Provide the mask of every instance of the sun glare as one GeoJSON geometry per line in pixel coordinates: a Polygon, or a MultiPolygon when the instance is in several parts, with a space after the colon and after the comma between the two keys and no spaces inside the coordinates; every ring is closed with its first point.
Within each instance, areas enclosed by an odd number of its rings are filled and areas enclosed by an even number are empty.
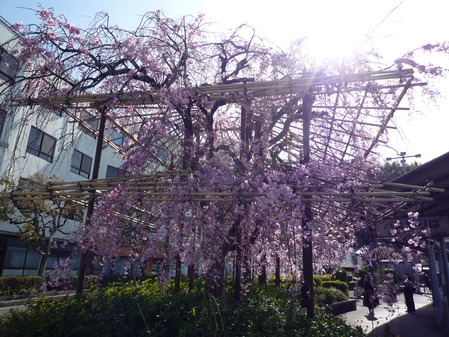
{"type": "Polygon", "coordinates": [[[316,26],[307,36],[306,42],[309,52],[317,61],[334,60],[341,60],[351,55],[360,47],[363,42],[363,36],[360,30],[357,29],[349,24],[343,21],[336,23],[330,23],[316,26]]]}
{"type": "Polygon", "coordinates": [[[310,54],[318,61],[337,59],[341,59],[349,56],[363,44],[369,30],[373,24],[373,19],[359,1],[348,1],[344,2],[336,1],[323,1],[311,2],[306,7],[301,1],[301,5],[296,5],[296,11],[302,11],[310,14],[303,16],[301,22],[298,22],[296,34],[301,33],[306,37],[306,43],[310,54]]]}

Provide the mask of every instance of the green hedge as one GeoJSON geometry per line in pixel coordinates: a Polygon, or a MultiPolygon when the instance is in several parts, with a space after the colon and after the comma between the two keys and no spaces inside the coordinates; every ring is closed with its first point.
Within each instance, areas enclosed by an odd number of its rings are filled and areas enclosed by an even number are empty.
{"type": "Polygon", "coordinates": [[[344,293],[338,289],[331,287],[332,288],[318,287],[316,288],[315,289],[315,302],[318,307],[324,307],[337,302],[348,300],[348,296],[344,293]]]}
{"type": "Polygon", "coordinates": [[[316,287],[318,287],[322,285],[322,282],[327,281],[331,281],[332,279],[332,275],[330,274],[327,274],[323,275],[313,275],[314,285],[316,287]]]}
{"type": "MultiPolygon", "coordinates": [[[[47,290],[75,290],[76,288],[78,277],[76,276],[70,276],[68,279],[61,276],[53,276],[47,279],[48,283],[47,290]]],[[[86,289],[99,284],[100,280],[100,276],[96,275],[85,275],[84,281],[83,288],[86,289]]]]}
{"type": "Polygon", "coordinates": [[[162,290],[155,280],[149,280],[142,282],[118,283],[108,287],[98,287],[77,296],[69,296],[56,300],[45,297],[30,303],[24,311],[19,310],[0,316],[0,336],[43,337],[71,336],[108,337],[115,336],[125,337],[146,336],[161,337],[184,336],[225,336],[229,337],[246,336],[255,336],[350,337],[364,337],[362,330],[352,328],[339,318],[319,311],[314,320],[308,318],[305,310],[300,308],[297,297],[283,287],[252,286],[240,302],[234,301],[232,293],[225,294],[222,298],[218,299],[210,295],[204,283],[199,283],[193,291],[188,292],[184,283],[180,293],[173,293],[170,287],[162,290]]]}
{"type": "Polygon", "coordinates": [[[348,295],[348,285],[346,282],[338,281],[323,281],[322,283],[322,287],[329,288],[334,288],[339,290],[345,294],[348,295]]]}
{"type": "Polygon", "coordinates": [[[333,279],[336,280],[348,283],[350,280],[349,281],[349,276],[347,271],[343,269],[338,269],[333,275],[333,279]]]}
{"type": "MultiPolygon", "coordinates": [[[[0,277],[0,295],[30,294],[42,290],[76,290],[77,276],[72,276],[68,279],[65,279],[59,276],[54,276],[47,279],[45,277],[35,276],[9,276],[5,277],[0,277]],[[44,289],[41,289],[46,282],[47,284],[44,289]]],[[[100,279],[98,275],[86,275],[84,283],[84,288],[89,288],[99,283],[100,279]]]]}
{"type": "Polygon", "coordinates": [[[40,289],[40,288],[45,282],[45,277],[34,276],[12,277],[6,276],[8,277],[0,277],[0,295],[8,295],[21,294],[32,293],[40,289]]]}

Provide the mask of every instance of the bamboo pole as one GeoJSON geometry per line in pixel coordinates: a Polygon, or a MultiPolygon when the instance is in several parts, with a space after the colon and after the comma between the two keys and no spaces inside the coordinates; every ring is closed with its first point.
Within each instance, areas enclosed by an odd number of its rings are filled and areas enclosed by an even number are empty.
{"type": "MultiPolygon", "coordinates": [[[[377,81],[395,79],[411,78],[413,74],[412,68],[399,71],[389,71],[367,72],[363,73],[332,76],[318,76],[295,79],[267,81],[261,82],[251,82],[230,84],[208,85],[186,89],[186,91],[199,95],[208,96],[212,100],[228,100],[232,101],[239,98],[244,98],[249,95],[233,95],[247,92],[251,96],[259,97],[281,95],[304,91],[316,86],[322,86],[330,84],[377,81]]],[[[76,103],[91,103],[92,108],[99,102],[104,102],[113,98],[119,103],[132,105],[135,104],[147,104],[151,105],[160,103],[160,94],[155,90],[154,92],[130,92],[114,94],[90,94],[33,98],[29,98],[15,101],[15,105],[29,106],[36,105],[70,105],[76,103]]]]}
{"type": "Polygon", "coordinates": [[[379,129],[378,133],[377,134],[371,144],[365,152],[364,157],[366,158],[374,147],[379,139],[381,135],[384,131],[386,126],[389,122],[393,116],[403,98],[405,97],[405,95],[411,84],[413,79],[414,78],[410,77],[404,87],[397,100],[396,101],[395,106],[390,111],[388,115],[383,122],[383,127],[379,129]]]}

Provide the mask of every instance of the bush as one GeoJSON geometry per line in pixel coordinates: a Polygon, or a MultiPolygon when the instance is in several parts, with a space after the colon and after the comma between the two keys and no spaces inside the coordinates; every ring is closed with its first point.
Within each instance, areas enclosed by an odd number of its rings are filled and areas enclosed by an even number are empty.
{"type": "Polygon", "coordinates": [[[338,269],[333,275],[333,280],[336,280],[348,283],[349,281],[349,277],[347,271],[343,269],[338,269]]]}
{"type": "Polygon", "coordinates": [[[327,274],[325,275],[313,275],[314,285],[315,287],[319,287],[321,286],[323,281],[330,281],[332,280],[332,276],[331,274],[327,274]]]}
{"type": "MultiPolygon", "coordinates": [[[[78,277],[76,276],[70,276],[69,278],[65,278],[61,276],[52,276],[47,279],[47,290],[53,291],[54,290],[75,290],[76,288],[78,277]]],[[[86,289],[99,284],[100,280],[100,276],[96,275],[85,275],[84,281],[83,288],[86,289]]]]}
{"type": "MultiPolygon", "coordinates": [[[[60,276],[54,276],[47,278],[39,276],[12,276],[10,277],[0,277],[0,295],[30,294],[42,290],[42,286],[46,283],[45,290],[76,290],[77,276],[71,276],[68,280],[60,276]]],[[[84,288],[86,289],[98,284],[99,282],[99,275],[85,275],[84,288]]]]}
{"type": "Polygon", "coordinates": [[[348,300],[348,297],[341,291],[335,288],[316,287],[315,292],[315,302],[318,307],[324,307],[337,302],[348,300]]]}
{"type": "MultiPolygon", "coordinates": [[[[347,337],[352,336],[363,336],[363,334],[347,325],[340,319],[324,313],[317,313],[315,321],[308,318],[305,311],[299,307],[298,298],[292,290],[267,286],[252,286],[240,302],[234,301],[232,295],[217,299],[209,294],[202,281],[190,292],[183,290],[178,293],[171,292],[171,285],[167,288],[161,288],[155,279],[142,282],[131,282],[127,284],[115,284],[106,288],[97,287],[82,294],[57,300],[42,298],[27,305],[26,311],[16,311],[0,316],[0,336],[44,337],[73,336],[111,337],[151,336],[167,337],[172,336],[225,336],[229,337],[246,336],[302,336],[306,337],[331,336],[347,337]]],[[[323,292],[331,292],[335,290],[327,289],[323,292]]],[[[182,290],[187,287],[183,283],[182,290]]]]}
{"type": "Polygon", "coordinates": [[[335,288],[339,290],[345,294],[348,295],[348,285],[346,282],[338,281],[323,281],[322,283],[322,287],[329,288],[335,288]]]}
{"type": "Polygon", "coordinates": [[[369,270],[366,268],[360,268],[358,271],[358,276],[361,280],[362,279],[366,276],[369,275],[369,270]]]}
{"type": "Polygon", "coordinates": [[[24,276],[20,277],[0,277],[0,295],[8,295],[21,294],[32,293],[38,291],[45,281],[45,277],[35,276],[24,276]]]}
{"type": "Polygon", "coordinates": [[[129,282],[130,280],[120,275],[103,275],[100,282],[102,286],[106,286],[111,283],[122,282],[129,282]]]}

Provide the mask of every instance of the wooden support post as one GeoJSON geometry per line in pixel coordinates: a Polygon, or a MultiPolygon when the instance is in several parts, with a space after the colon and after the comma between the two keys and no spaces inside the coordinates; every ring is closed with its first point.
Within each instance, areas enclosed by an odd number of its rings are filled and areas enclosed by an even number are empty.
{"type": "Polygon", "coordinates": [[[234,297],[236,301],[240,301],[241,299],[241,287],[242,265],[242,253],[241,240],[240,223],[238,223],[236,227],[236,234],[235,232],[236,240],[236,248],[235,269],[235,290],[234,297]]]}
{"type": "MultiPolygon", "coordinates": [[[[100,120],[98,136],[96,145],[96,149],[93,167],[92,175],[92,179],[97,179],[99,174],[99,170],[101,158],[104,135],[106,120],[106,108],[102,107],[100,110],[100,120]]],[[[81,254],[80,260],[80,264],[78,274],[76,293],[79,294],[83,292],[84,281],[86,273],[90,273],[92,270],[92,264],[93,256],[92,252],[88,251],[81,254]]],[[[86,214],[86,218],[85,227],[89,227],[91,223],[91,218],[93,214],[94,210],[95,202],[95,196],[91,196],[89,200],[87,209],[86,214]]],[[[92,194],[94,194],[94,190],[92,194]]]]}
{"type": "MultiPolygon", "coordinates": [[[[314,319],[314,300],[313,277],[313,258],[312,235],[312,231],[309,225],[312,219],[312,210],[310,201],[305,202],[305,213],[302,222],[303,248],[303,274],[306,298],[305,296],[304,301],[307,311],[307,316],[314,319]]],[[[303,152],[304,154],[303,163],[306,164],[310,161],[310,123],[313,97],[308,92],[303,99],[303,152]]]]}

